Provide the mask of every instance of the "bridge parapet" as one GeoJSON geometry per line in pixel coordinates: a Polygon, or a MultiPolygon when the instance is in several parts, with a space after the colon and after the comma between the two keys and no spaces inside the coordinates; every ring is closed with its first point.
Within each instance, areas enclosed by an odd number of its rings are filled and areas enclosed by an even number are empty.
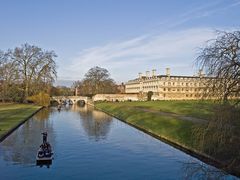
{"type": "Polygon", "coordinates": [[[64,101],[68,100],[72,101],[73,104],[77,103],[79,101],[85,101],[83,102],[88,103],[89,97],[85,96],[52,96],[51,99],[53,101],[58,101],[56,102],[60,103],[64,101]]]}

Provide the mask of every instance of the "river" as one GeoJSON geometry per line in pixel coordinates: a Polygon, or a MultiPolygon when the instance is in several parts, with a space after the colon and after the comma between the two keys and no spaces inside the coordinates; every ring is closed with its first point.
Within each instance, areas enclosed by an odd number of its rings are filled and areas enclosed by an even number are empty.
{"type": "Polygon", "coordinates": [[[104,113],[87,106],[82,107],[76,106],[64,106],[60,112],[54,107],[41,110],[4,140],[0,145],[0,179],[9,180],[13,179],[22,180],[28,179],[32,180],[39,179],[43,180],[48,179],[105,179],[204,179],[237,179],[236,177],[228,175],[215,168],[204,163],[136,129],[104,113]],[[47,130],[49,139],[54,151],[54,160],[50,167],[45,166],[41,167],[36,165],[36,153],[42,140],[41,133],[47,130]]]}

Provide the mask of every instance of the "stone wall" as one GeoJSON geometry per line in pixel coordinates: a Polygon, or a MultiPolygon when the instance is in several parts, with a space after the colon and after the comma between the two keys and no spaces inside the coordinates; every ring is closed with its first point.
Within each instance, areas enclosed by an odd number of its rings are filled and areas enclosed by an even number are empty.
{"type": "Polygon", "coordinates": [[[138,101],[139,99],[139,95],[137,94],[97,94],[91,98],[93,99],[91,100],[96,101],[114,101],[112,102],[119,101],[138,101]]]}

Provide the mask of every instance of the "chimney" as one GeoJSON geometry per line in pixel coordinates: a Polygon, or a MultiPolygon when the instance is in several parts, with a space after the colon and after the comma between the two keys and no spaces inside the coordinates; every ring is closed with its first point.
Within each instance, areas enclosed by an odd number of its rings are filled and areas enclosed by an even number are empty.
{"type": "Polygon", "coordinates": [[[139,79],[143,78],[142,77],[142,73],[140,72],[137,74],[139,75],[139,79]]]}
{"type": "Polygon", "coordinates": [[[149,77],[149,71],[146,71],[146,77],[149,77]]]}
{"type": "Polygon", "coordinates": [[[156,69],[153,69],[152,71],[152,75],[153,77],[156,76],[155,72],[156,74],[156,69]]]}
{"type": "Polygon", "coordinates": [[[170,68],[166,68],[166,76],[170,76],[170,68]]]}

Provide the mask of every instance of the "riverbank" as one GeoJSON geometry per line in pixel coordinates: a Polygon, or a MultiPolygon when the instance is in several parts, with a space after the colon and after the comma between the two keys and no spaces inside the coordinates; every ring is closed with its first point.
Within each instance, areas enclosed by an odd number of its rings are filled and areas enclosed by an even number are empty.
{"type": "MultiPolygon", "coordinates": [[[[149,102],[106,102],[96,103],[95,106],[96,108],[109,114],[134,127],[139,129],[144,132],[169,144],[208,163],[213,165],[219,168],[224,168],[224,164],[219,160],[204,153],[197,148],[196,135],[192,132],[196,128],[202,126],[202,123],[207,122],[211,117],[213,105],[211,102],[182,101],[181,101],[153,101],[149,102]],[[196,121],[197,118],[200,121],[196,121]]],[[[234,171],[228,170],[232,173],[239,176],[238,172],[234,171]]]]}
{"type": "Polygon", "coordinates": [[[41,106],[37,106],[28,104],[24,104],[6,103],[0,103],[0,142],[2,141],[10,134],[22,124],[37,112],[42,108],[41,106]]]}
{"type": "Polygon", "coordinates": [[[111,102],[96,103],[95,107],[112,115],[118,118],[143,129],[182,146],[194,148],[194,138],[192,134],[192,128],[195,126],[201,125],[201,123],[196,122],[196,119],[207,121],[208,118],[210,118],[211,112],[210,104],[207,102],[199,104],[193,101],[176,101],[172,102],[168,101],[153,101],[149,102],[127,102],[109,103],[111,102]]]}

